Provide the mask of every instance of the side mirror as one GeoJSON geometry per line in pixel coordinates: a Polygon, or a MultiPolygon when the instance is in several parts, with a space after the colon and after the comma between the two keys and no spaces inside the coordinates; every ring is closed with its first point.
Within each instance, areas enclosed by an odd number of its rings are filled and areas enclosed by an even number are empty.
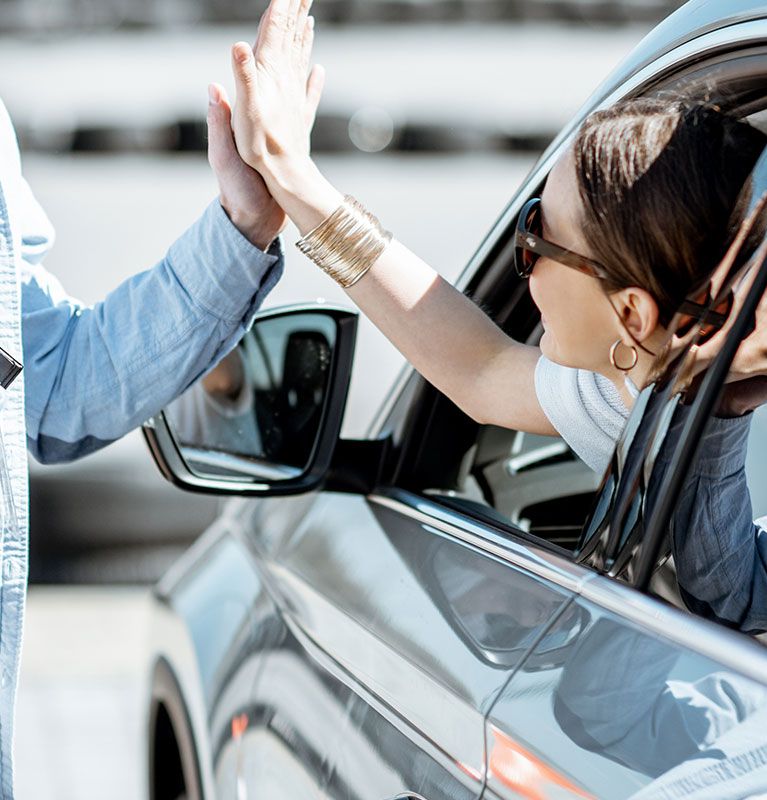
{"type": "Polygon", "coordinates": [[[357,326],[357,313],[334,307],[310,305],[269,310],[257,316],[252,327],[229,355],[142,428],[147,444],[163,476],[181,488],[198,492],[265,496],[302,493],[317,487],[326,475],[337,443],[349,386],[357,326]]]}

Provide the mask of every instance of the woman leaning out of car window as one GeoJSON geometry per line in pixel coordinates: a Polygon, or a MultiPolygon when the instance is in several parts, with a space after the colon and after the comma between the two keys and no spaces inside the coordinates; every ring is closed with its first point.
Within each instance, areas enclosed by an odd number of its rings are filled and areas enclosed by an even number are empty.
{"type": "MultiPolygon", "coordinates": [[[[231,50],[238,98],[232,122],[240,155],[262,175],[272,195],[301,231],[300,249],[343,286],[351,298],[428,380],[478,422],[534,433],[559,434],[595,471],[605,468],[638,390],[645,382],[655,358],[669,340],[669,325],[677,311],[695,316],[707,299],[707,282],[743,224],[746,207],[737,200],[766,142],[761,132],[708,103],[654,99],[628,100],[588,117],[569,148],[551,170],[540,198],[530,198],[519,217],[516,239],[516,270],[529,279],[531,294],[541,313],[544,332],[538,348],[513,341],[469,300],[383,228],[352,196],[344,196],[323,177],[311,158],[303,117],[322,78],[321,68],[309,68],[314,31],[308,0],[273,0],[265,13],[255,50],[241,42],[231,50]]],[[[762,220],[738,257],[747,260],[764,234],[762,220]]]]}

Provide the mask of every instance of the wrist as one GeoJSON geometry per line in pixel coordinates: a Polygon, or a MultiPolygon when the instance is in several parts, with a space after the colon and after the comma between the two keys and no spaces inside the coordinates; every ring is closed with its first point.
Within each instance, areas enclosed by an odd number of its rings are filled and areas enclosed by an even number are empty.
{"type": "Polygon", "coordinates": [[[284,226],[264,219],[264,216],[242,208],[235,203],[230,202],[223,192],[219,198],[219,202],[230,221],[245,238],[258,249],[266,252],[274,241],[279,235],[284,226]]]}
{"type": "Polygon", "coordinates": [[[307,158],[300,160],[285,160],[277,159],[268,166],[269,179],[267,182],[270,192],[294,223],[302,236],[315,228],[335,211],[343,203],[343,195],[324,177],[311,159],[307,158]]]}

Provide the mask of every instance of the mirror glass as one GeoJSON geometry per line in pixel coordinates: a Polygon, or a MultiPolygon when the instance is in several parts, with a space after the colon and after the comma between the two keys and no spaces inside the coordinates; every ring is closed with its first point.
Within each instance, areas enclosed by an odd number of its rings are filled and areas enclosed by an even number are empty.
{"type": "Polygon", "coordinates": [[[189,468],[198,475],[276,481],[300,476],[309,464],[320,431],[337,331],[335,320],[326,314],[307,312],[293,312],[256,320],[237,347],[166,409],[165,416],[189,468]]]}

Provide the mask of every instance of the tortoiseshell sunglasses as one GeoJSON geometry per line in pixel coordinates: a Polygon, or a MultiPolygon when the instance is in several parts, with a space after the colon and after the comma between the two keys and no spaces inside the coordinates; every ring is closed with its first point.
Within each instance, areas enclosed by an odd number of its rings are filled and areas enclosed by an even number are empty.
{"type": "MultiPolygon", "coordinates": [[[[522,278],[529,278],[537,261],[541,256],[549,258],[563,265],[600,280],[606,280],[607,270],[595,260],[588,258],[547,240],[543,238],[542,229],[541,198],[533,197],[524,205],[518,217],[515,235],[514,264],[517,274],[522,278]]],[[[705,289],[698,298],[684,300],[679,306],[678,311],[693,318],[690,323],[701,319],[705,313],[706,327],[711,327],[711,333],[724,325],[730,313],[734,300],[732,292],[714,309],[708,309],[708,304],[712,301],[705,289]]]]}

